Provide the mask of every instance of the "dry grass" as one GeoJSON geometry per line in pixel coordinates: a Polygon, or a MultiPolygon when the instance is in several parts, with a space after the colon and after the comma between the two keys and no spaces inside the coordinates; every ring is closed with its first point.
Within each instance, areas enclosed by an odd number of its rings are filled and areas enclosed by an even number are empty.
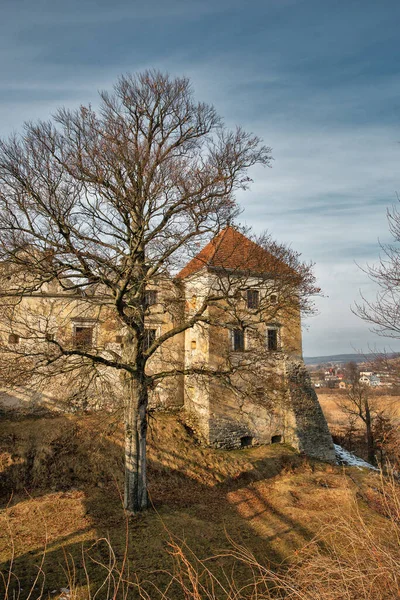
{"type": "MultiPolygon", "coordinates": [[[[344,510],[337,507],[332,519],[323,526],[309,543],[303,544],[278,568],[262,557],[257,557],[248,547],[229,538],[225,540],[228,549],[203,559],[183,540],[164,530],[166,546],[163,553],[170,558],[169,566],[148,572],[141,577],[130,568],[130,549],[128,543],[122,556],[118,556],[109,538],[102,538],[87,546],[82,553],[82,563],[86,580],[78,582],[76,565],[73,558],[66,553],[64,573],[70,593],[69,600],[91,600],[95,598],[158,600],[381,600],[391,600],[400,597],[400,496],[398,483],[393,479],[382,478],[376,491],[380,496],[380,514],[385,516],[387,521],[379,532],[370,513],[361,509],[354,497],[344,510]]],[[[36,598],[44,598],[44,560],[38,569],[36,598]]],[[[5,600],[12,600],[7,580],[5,600]]],[[[129,522],[126,520],[126,540],[129,540],[129,522]]],[[[32,597],[33,586],[24,598],[32,597]]]]}
{"type": "MultiPolygon", "coordinates": [[[[347,425],[348,421],[348,415],[337,405],[343,395],[345,393],[339,390],[331,391],[325,391],[318,390],[318,398],[329,426],[332,427],[339,427],[347,425]]],[[[374,406],[383,411],[391,418],[396,420],[400,420],[400,396],[378,395],[374,401],[374,406]]]]}
{"type": "MultiPolygon", "coordinates": [[[[149,446],[149,487],[154,509],[132,520],[127,535],[125,517],[119,493],[122,483],[122,432],[106,421],[93,417],[69,417],[13,418],[3,422],[0,439],[0,473],[3,502],[0,514],[0,571],[8,574],[14,545],[12,570],[17,574],[23,589],[20,598],[25,600],[28,587],[38,573],[45,541],[47,546],[43,569],[46,577],[37,582],[35,593],[37,598],[43,583],[43,595],[73,582],[83,587],[88,570],[92,589],[101,586],[111,559],[120,570],[128,542],[127,564],[123,570],[141,581],[155,581],[160,589],[168,587],[177,557],[171,549],[171,534],[199,560],[212,556],[206,565],[214,577],[223,578],[234,569],[236,586],[241,587],[251,581],[252,567],[240,561],[234,552],[222,552],[227,546],[227,534],[260,564],[275,573],[276,565],[289,564],[301,549],[310,545],[318,532],[337,520],[339,506],[341,514],[350,514],[357,496],[362,498],[362,513],[366,514],[372,528],[386,530],[387,521],[372,491],[380,485],[375,475],[350,469],[345,476],[341,469],[299,457],[288,447],[276,445],[229,452],[199,447],[181,423],[172,415],[158,415],[151,423],[149,446]],[[70,566],[69,575],[65,571],[66,558],[70,566]]],[[[10,590],[17,590],[17,579],[12,579],[10,590]]],[[[324,546],[317,538],[313,547],[324,546]]]]}

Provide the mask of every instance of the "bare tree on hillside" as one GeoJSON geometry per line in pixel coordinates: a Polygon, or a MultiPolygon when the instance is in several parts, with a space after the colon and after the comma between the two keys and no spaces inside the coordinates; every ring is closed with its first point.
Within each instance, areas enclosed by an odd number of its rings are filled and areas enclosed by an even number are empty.
{"type": "MultiPolygon", "coordinates": [[[[369,265],[363,270],[378,287],[378,291],[374,300],[369,300],[361,293],[361,301],[355,303],[353,312],[371,326],[371,331],[381,336],[400,340],[400,212],[395,205],[387,210],[387,216],[390,234],[392,235],[393,241],[387,244],[380,244],[381,252],[378,264],[369,265]]],[[[399,361],[389,353],[375,353],[375,358],[373,362],[374,368],[385,375],[393,390],[397,390],[400,378],[399,361]]],[[[393,420],[387,410],[381,412],[380,418],[393,420]]]]}
{"type": "Polygon", "coordinates": [[[376,463],[375,451],[374,428],[374,422],[379,413],[371,387],[360,381],[360,373],[358,365],[354,362],[350,362],[345,365],[345,375],[347,386],[342,396],[338,397],[337,403],[343,411],[350,417],[351,421],[355,418],[360,419],[365,428],[368,461],[372,464],[376,463]]]}
{"type": "Polygon", "coordinates": [[[378,285],[378,292],[374,301],[369,300],[362,295],[361,302],[355,303],[354,313],[372,326],[372,331],[379,335],[396,339],[400,338],[400,214],[399,210],[394,206],[386,211],[390,232],[393,238],[393,242],[389,244],[381,244],[381,254],[378,264],[367,266],[364,270],[372,281],[378,285]]]}
{"type": "MultiPolygon", "coordinates": [[[[239,366],[231,363],[216,372],[195,364],[186,369],[162,368],[155,372],[147,368],[153,356],[168,347],[170,340],[197,324],[214,325],[223,313],[229,326],[237,322],[245,328],[244,313],[237,310],[237,294],[257,283],[248,267],[237,269],[237,278],[219,270],[221,283],[202,295],[185,317],[179,298],[165,293],[162,310],[172,313],[173,328],[150,340],[144,323],[150,312],[146,294],[156,282],[166,281],[211,237],[218,235],[237,213],[234,192],[249,185],[248,169],[257,164],[268,165],[271,151],[256,137],[241,130],[227,131],[213,107],[195,101],[187,78],[172,78],[157,72],[147,72],[134,76],[121,77],[112,94],[102,93],[98,112],[87,106],[74,111],[60,109],[51,121],[25,124],[24,133],[0,142],[0,256],[2,263],[3,322],[8,320],[12,337],[2,343],[3,374],[9,382],[26,375],[53,375],[93,369],[102,374],[111,371],[123,374],[125,421],[125,507],[134,513],[147,507],[146,474],[146,442],[148,393],[160,380],[193,374],[226,377],[239,366]],[[75,338],[52,335],[53,309],[47,302],[40,323],[27,313],[21,315],[21,299],[51,290],[53,285],[74,305],[83,306],[81,319],[91,316],[94,306],[99,320],[113,320],[123,332],[121,351],[99,349],[94,342],[78,338],[82,333],[77,326],[75,338]],[[13,344],[13,336],[22,336],[23,344],[13,344]]],[[[296,253],[265,238],[258,241],[275,256],[269,277],[273,282],[279,274],[279,304],[276,293],[263,300],[278,313],[284,302],[287,310],[310,310],[309,298],[316,290],[310,266],[302,263],[296,253]]],[[[252,324],[263,308],[262,304],[252,311],[252,324]]]]}

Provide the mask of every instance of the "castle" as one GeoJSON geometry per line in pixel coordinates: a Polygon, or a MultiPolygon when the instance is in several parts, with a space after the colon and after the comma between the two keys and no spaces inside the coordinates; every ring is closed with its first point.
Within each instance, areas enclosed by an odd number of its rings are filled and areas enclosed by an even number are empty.
{"type": "MultiPolygon", "coordinates": [[[[227,227],[191,260],[173,277],[159,277],[146,288],[145,346],[150,347],[153,341],[181,322],[190,322],[191,315],[197,314],[206,296],[209,302],[201,318],[162,344],[149,361],[149,371],[153,373],[169,372],[175,376],[161,377],[151,394],[150,409],[182,410],[187,422],[205,444],[221,448],[238,448],[255,444],[286,442],[308,455],[327,460],[334,460],[334,448],[326,422],[302,361],[300,307],[293,290],[296,281],[295,274],[290,267],[231,227],[227,227]]],[[[70,291],[55,280],[41,285],[40,290],[23,297],[7,322],[2,317],[2,336],[10,350],[58,341],[67,347],[95,348],[104,355],[117,356],[123,345],[124,333],[106,297],[98,287],[83,294],[72,287],[70,291]]],[[[49,386],[44,395],[52,401],[60,400],[60,390],[55,391],[49,386]]],[[[115,376],[115,389],[120,384],[115,376]]]]}

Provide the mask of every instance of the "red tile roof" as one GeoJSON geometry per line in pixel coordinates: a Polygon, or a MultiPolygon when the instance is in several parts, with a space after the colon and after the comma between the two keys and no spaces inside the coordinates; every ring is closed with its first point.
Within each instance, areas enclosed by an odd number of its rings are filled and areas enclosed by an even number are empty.
{"type": "Polygon", "coordinates": [[[232,226],[229,226],[223,230],[202,249],[177,275],[177,279],[183,279],[199,271],[205,267],[213,269],[226,269],[230,271],[234,271],[252,273],[260,275],[276,273],[289,268],[284,263],[260,246],[243,235],[232,226]]]}

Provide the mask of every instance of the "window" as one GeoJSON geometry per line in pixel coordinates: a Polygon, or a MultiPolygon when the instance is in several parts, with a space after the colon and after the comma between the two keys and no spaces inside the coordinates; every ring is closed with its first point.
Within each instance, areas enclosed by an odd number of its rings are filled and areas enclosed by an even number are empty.
{"type": "Polygon", "coordinates": [[[157,291],[155,290],[147,290],[145,291],[144,302],[145,306],[148,307],[153,305],[157,303],[157,291]]]}
{"type": "Polygon", "coordinates": [[[9,344],[18,344],[20,340],[20,336],[12,333],[13,334],[9,334],[8,341],[9,344]]]}
{"type": "Polygon", "coordinates": [[[197,345],[197,344],[196,340],[191,340],[191,349],[194,350],[196,349],[197,345]]]}
{"type": "Polygon", "coordinates": [[[244,331],[241,329],[233,329],[232,334],[232,347],[233,351],[244,351],[244,331]]]}
{"type": "Polygon", "coordinates": [[[276,294],[272,294],[270,297],[270,300],[271,304],[277,304],[278,300],[278,296],[276,294]]]}
{"type": "Polygon", "coordinates": [[[269,351],[277,351],[278,349],[278,329],[276,328],[268,328],[267,331],[267,347],[269,351]]]}
{"type": "Polygon", "coordinates": [[[45,336],[46,341],[50,342],[55,340],[55,334],[51,333],[46,333],[45,336]]]}
{"type": "Polygon", "coordinates": [[[250,289],[248,290],[247,291],[247,307],[250,309],[257,309],[259,306],[259,291],[250,289]]]}
{"type": "Polygon", "coordinates": [[[123,336],[121,335],[116,335],[115,338],[115,343],[120,344],[124,343],[123,342],[123,336]]]}
{"type": "Polygon", "coordinates": [[[146,328],[144,332],[143,345],[143,351],[147,351],[153,343],[156,337],[156,329],[148,329],[146,328]]]}
{"type": "Polygon", "coordinates": [[[83,349],[92,347],[93,343],[93,327],[89,326],[79,326],[75,325],[74,330],[74,342],[77,347],[83,349]]]}

